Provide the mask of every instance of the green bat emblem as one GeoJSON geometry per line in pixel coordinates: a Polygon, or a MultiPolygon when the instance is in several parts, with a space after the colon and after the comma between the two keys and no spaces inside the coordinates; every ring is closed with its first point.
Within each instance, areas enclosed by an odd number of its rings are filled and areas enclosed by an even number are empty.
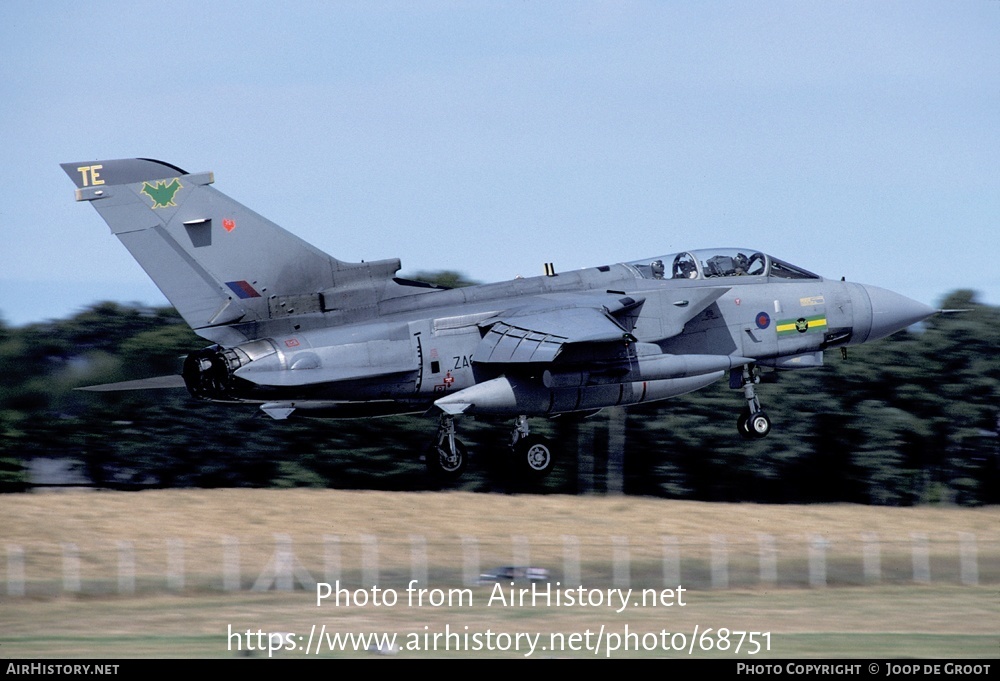
{"type": "Polygon", "coordinates": [[[183,187],[175,177],[168,185],[165,181],[157,181],[155,185],[145,182],[141,191],[153,200],[152,209],[171,206],[176,206],[173,200],[176,192],[183,187]]]}

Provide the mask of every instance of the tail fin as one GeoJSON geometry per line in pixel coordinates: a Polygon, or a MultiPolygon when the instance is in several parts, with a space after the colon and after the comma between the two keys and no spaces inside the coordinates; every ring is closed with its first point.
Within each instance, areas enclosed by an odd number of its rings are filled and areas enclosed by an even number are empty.
{"type": "Polygon", "coordinates": [[[373,305],[400,266],[399,260],[347,263],[333,258],[209,186],[214,180],[212,173],[190,174],[175,166],[148,158],[61,164],[64,170],[77,185],[76,200],[90,202],[179,313],[199,335],[220,343],[232,342],[237,328],[241,339],[263,333],[268,322],[304,315],[373,305]]]}

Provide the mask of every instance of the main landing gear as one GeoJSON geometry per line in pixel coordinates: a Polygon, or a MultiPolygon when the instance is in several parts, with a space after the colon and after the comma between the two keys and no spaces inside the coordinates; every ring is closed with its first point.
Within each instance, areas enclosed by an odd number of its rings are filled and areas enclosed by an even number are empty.
{"type": "Polygon", "coordinates": [[[771,422],[763,410],[755,391],[755,386],[760,380],[756,366],[748,365],[743,367],[742,372],[738,379],[739,387],[743,389],[747,405],[740,414],[737,420],[737,428],[740,435],[746,439],[766,437],[771,429],[771,422]]]}
{"type": "Polygon", "coordinates": [[[544,437],[530,434],[527,417],[521,414],[515,421],[511,437],[511,445],[515,459],[515,465],[523,476],[529,478],[541,478],[550,473],[554,465],[554,457],[551,445],[544,437]]]}
{"type": "Polygon", "coordinates": [[[465,469],[467,462],[467,451],[465,445],[455,437],[456,433],[453,416],[448,414],[442,414],[435,442],[428,448],[425,457],[427,467],[432,476],[445,479],[457,479],[465,469]]]}
{"type": "MultiPolygon", "coordinates": [[[[511,449],[513,454],[515,467],[520,476],[527,479],[540,479],[552,471],[555,462],[554,451],[547,439],[530,433],[527,416],[521,415],[515,420],[511,435],[511,449]]],[[[425,456],[426,465],[431,475],[440,479],[451,480],[457,479],[466,468],[468,457],[465,445],[456,438],[454,415],[442,414],[435,440],[428,449],[425,456]]]]}

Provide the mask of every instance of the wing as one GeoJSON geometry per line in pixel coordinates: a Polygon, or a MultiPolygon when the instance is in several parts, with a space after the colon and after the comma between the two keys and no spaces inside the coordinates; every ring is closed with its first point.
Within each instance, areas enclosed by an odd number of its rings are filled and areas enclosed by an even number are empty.
{"type": "MultiPolygon", "coordinates": [[[[590,346],[587,354],[599,360],[603,354],[608,360],[625,358],[621,351],[629,344],[637,342],[633,332],[646,299],[613,292],[587,294],[551,300],[542,299],[528,306],[506,311],[479,324],[484,331],[484,337],[474,353],[474,362],[481,364],[531,364],[555,362],[561,358],[565,359],[570,346],[590,346]]],[[[676,301],[663,312],[664,338],[680,334],[687,323],[728,291],[729,287],[708,287],[680,292],[676,301]]],[[[579,347],[571,354],[579,354],[579,347]]]]}
{"type": "MultiPolygon", "coordinates": [[[[565,345],[573,343],[608,343],[634,341],[631,330],[603,306],[565,307],[553,309],[531,309],[505,313],[500,318],[483,321],[479,327],[488,329],[473,356],[475,361],[482,364],[509,363],[521,364],[553,362],[562,352],[565,345]]],[[[643,301],[628,300],[633,307],[641,306],[643,301]]]]}
{"type": "MultiPolygon", "coordinates": [[[[753,360],[727,355],[664,355],[655,342],[639,342],[633,332],[642,321],[643,296],[612,292],[541,297],[522,307],[510,309],[480,322],[483,337],[473,355],[472,363],[480,368],[476,384],[434,401],[435,408],[451,416],[468,412],[488,414],[553,414],[671,397],[702,388],[723,376],[726,370],[753,360]]],[[[658,306],[660,339],[681,333],[685,324],[725,293],[729,287],[705,287],[677,291],[677,299],[658,306]]]]}

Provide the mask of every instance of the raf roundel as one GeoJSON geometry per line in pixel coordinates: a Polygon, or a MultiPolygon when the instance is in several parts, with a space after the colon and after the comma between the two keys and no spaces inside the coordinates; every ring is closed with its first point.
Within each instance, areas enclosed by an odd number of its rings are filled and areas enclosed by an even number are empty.
{"type": "Polygon", "coordinates": [[[762,311],[757,314],[756,319],[756,324],[758,328],[762,330],[767,328],[770,324],[770,318],[767,313],[762,311]]]}

